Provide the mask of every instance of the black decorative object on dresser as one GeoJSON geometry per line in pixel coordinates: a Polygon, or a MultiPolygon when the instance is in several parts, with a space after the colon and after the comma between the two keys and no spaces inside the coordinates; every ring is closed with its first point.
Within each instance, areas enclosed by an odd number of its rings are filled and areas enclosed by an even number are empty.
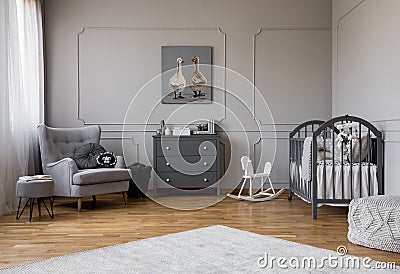
{"type": "Polygon", "coordinates": [[[220,177],[220,137],[215,134],[204,135],[178,136],[171,136],[157,135],[153,136],[153,167],[158,176],[155,182],[155,191],[157,192],[158,185],[161,180],[167,184],[176,188],[186,190],[194,190],[203,189],[215,185],[218,197],[220,194],[220,184],[216,183],[220,177]]]}

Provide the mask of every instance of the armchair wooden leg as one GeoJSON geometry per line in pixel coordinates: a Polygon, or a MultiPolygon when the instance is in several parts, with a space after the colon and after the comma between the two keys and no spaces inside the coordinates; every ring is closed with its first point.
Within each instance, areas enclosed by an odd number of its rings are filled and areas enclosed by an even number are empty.
{"type": "Polygon", "coordinates": [[[77,198],[77,200],[78,212],[81,212],[82,201],[83,199],[84,198],[81,197],[77,198]]]}
{"type": "Polygon", "coordinates": [[[125,205],[127,205],[127,199],[128,197],[127,192],[122,192],[125,205]]]}

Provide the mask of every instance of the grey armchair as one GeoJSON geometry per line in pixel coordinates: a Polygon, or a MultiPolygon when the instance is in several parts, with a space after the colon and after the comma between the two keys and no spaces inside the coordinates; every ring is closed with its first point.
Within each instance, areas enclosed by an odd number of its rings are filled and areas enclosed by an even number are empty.
{"type": "Polygon", "coordinates": [[[117,166],[114,168],[103,168],[79,170],[73,158],[75,148],[85,143],[100,143],[101,128],[98,126],[90,126],[79,128],[53,128],[43,125],[39,125],[38,129],[39,143],[43,170],[44,174],[48,174],[52,176],[54,181],[54,196],[69,197],[77,197],[78,211],[81,211],[82,198],[88,196],[92,196],[95,203],[96,196],[101,194],[122,192],[125,204],[127,201],[127,193],[129,186],[130,175],[128,170],[124,168],[124,162],[122,156],[117,156],[117,166]]]}

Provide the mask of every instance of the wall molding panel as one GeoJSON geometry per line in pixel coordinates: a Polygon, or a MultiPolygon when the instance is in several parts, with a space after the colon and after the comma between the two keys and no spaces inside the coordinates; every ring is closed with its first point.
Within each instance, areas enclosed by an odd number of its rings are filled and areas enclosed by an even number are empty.
{"type": "MultiPolygon", "coordinates": [[[[252,104],[253,119],[257,121],[262,125],[267,125],[271,124],[263,121],[260,117],[263,114],[258,114],[257,104],[255,103],[261,98],[257,98],[257,88],[261,94],[263,92],[258,86],[257,75],[258,72],[257,69],[258,49],[260,48],[257,43],[259,39],[263,34],[270,33],[297,32],[295,33],[325,32],[328,34],[330,34],[332,30],[330,27],[302,27],[280,28],[273,27],[275,28],[262,27],[253,35],[252,64],[252,81],[253,85],[252,104]]],[[[291,121],[285,124],[300,124],[301,122],[290,120],[291,121]]],[[[263,100],[268,101],[268,98],[265,98],[265,94],[262,94],[261,95],[263,100]]],[[[264,68],[270,64],[264,64],[263,71],[266,69],[264,68]]],[[[264,52],[266,47],[261,47],[264,52]]],[[[285,44],[282,44],[282,47],[285,47],[285,44]]],[[[273,39],[269,40],[272,42],[273,39]]]]}

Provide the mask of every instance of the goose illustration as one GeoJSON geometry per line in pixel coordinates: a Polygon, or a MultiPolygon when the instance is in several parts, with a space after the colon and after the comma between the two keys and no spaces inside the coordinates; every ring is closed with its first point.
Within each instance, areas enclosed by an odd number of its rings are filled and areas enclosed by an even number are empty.
{"type": "Polygon", "coordinates": [[[200,72],[199,67],[199,57],[195,56],[197,57],[193,57],[192,62],[194,62],[194,67],[195,67],[189,82],[190,86],[194,93],[194,97],[205,96],[205,94],[201,94],[201,92],[205,87],[207,84],[207,80],[205,76],[200,72]]]}
{"type": "Polygon", "coordinates": [[[175,96],[174,95],[174,99],[180,98],[184,98],[181,94],[184,90],[186,85],[186,81],[182,73],[181,64],[184,63],[182,59],[183,58],[178,57],[177,60],[177,69],[175,74],[171,77],[169,81],[169,85],[173,91],[175,96]],[[179,95],[177,98],[177,93],[179,93],[179,95]]]}

